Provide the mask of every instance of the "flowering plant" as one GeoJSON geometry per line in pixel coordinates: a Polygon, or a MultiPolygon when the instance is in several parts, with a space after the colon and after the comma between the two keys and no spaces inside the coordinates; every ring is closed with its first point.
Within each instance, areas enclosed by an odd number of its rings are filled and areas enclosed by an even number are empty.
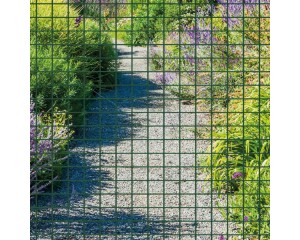
{"type": "MultiPolygon", "coordinates": [[[[166,46],[163,51],[153,50],[151,54],[156,71],[163,68],[165,72],[175,71],[180,72],[181,85],[191,86],[188,92],[198,98],[205,99],[210,99],[213,97],[224,99],[224,103],[225,107],[229,98],[229,94],[234,91],[235,86],[243,84],[244,80],[243,71],[243,64],[253,68],[258,65],[254,55],[256,48],[248,46],[243,48],[242,43],[253,44],[269,44],[268,28],[269,24],[267,16],[269,15],[269,0],[262,0],[260,6],[257,0],[217,0],[218,4],[208,6],[208,10],[214,17],[210,18],[204,14],[201,8],[197,8],[195,14],[191,17],[197,16],[194,21],[180,25],[180,31],[171,32],[166,39],[166,46]],[[254,22],[260,18],[260,24],[263,31],[258,35],[256,30],[258,23],[254,22]],[[243,24],[248,31],[242,31],[243,24]],[[248,59],[243,62],[244,57],[248,59]]],[[[266,55],[268,50],[266,46],[260,47],[261,53],[266,55]]],[[[175,81],[163,81],[164,85],[179,84],[175,81]]],[[[178,89],[179,93],[183,91],[178,89]]]]}
{"type": "Polygon", "coordinates": [[[35,104],[31,102],[30,109],[30,193],[31,197],[40,193],[55,180],[58,178],[58,175],[55,176],[55,167],[59,165],[67,156],[62,156],[61,152],[65,147],[73,132],[66,125],[66,115],[64,112],[60,113],[54,113],[52,119],[47,115],[37,114],[34,108],[35,104]]]}
{"type": "MultiPolygon", "coordinates": [[[[174,89],[180,94],[181,99],[190,94],[200,110],[213,112],[212,116],[214,128],[206,132],[199,128],[198,133],[207,138],[214,136],[213,146],[208,148],[213,154],[202,159],[205,166],[211,166],[207,170],[207,179],[212,179],[214,189],[227,195],[227,203],[230,209],[220,209],[224,216],[241,223],[244,233],[269,235],[269,211],[270,200],[269,191],[270,167],[269,114],[270,110],[269,93],[269,65],[270,45],[269,17],[270,13],[269,0],[217,0],[215,5],[211,4],[208,8],[210,15],[205,15],[199,9],[190,17],[194,20],[181,25],[179,31],[171,32],[164,42],[164,49],[152,51],[153,64],[156,70],[163,71],[165,75],[158,75],[157,79],[168,91],[174,89]],[[259,120],[258,126],[257,112],[261,113],[259,120]],[[225,116],[224,111],[232,112],[225,116]],[[170,77],[171,72],[178,75],[170,77]],[[244,211],[240,211],[241,206],[245,207],[244,211]],[[248,99],[243,102],[236,99],[248,99]],[[259,80],[256,72],[260,72],[259,80]],[[258,99],[262,104],[257,104],[258,99]],[[260,192],[265,194],[256,194],[260,192]]],[[[226,239],[224,235],[219,235],[219,239],[226,239]]]]}

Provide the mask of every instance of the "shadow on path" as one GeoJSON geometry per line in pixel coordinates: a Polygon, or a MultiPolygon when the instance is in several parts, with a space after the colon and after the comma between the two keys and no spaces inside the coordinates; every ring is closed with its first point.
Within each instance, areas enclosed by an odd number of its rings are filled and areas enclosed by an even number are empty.
{"type": "Polygon", "coordinates": [[[86,116],[86,125],[70,144],[70,151],[69,158],[64,171],[61,187],[54,192],[48,193],[41,197],[32,201],[31,231],[33,239],[81,239],[86,235],[124,235],[123,239],[149,239],[149,235],[158,235],[164,237],[165,233],[174,231],[179,227],[174,224],[164,222],[158,217],[152,217],[134,212],[125,212],[114,207],[102,209],[99,199],[103,190],[116,187],[112,185],[113,180],[109,172],[100,169],[99,165],[105,164],[109,160],[101,158],[99,153],[101,148],[107,146],[114,146],[124,139],[134,136],[133,128],[139,124],[133,122],[131,109],[162,108],[163,94],[159,91],[161,87],[143,78],[135,75],[119,73],[120,84],[113,90],[102,93],[91,102],[86,116]],[[84,202],[89,199],[89,206],[84,202]]]}
{"type": "MultiPolygon", "coordinates": [[[[178,226],[165,224],[157,219],[151,219],[134,212],[130,213],[126,213],[122,211],[99,211],[99,209],[95,209],[94,213],[90,213],[83,209],[73,209],[67,214],[54,213],[46,217],[40,217],[37,222],[32,222],[32,229],[36,231],[31,235],[40,238],[53,235],[53,239],[81,239],[85,236],[94,237],[89,239],[98,239],[97,236],[102,235],[112,237],[109,239],[114,239],[114,236],[118,236],[118,239],[153,239],[153,236],[167,237],[169,233],[174,231],[178,226]]],[[[106,238],[101,238],[102,239],[108,239],[106,238]]]]}
{"type": "Polygon", "coordinates": [[[86,125],[80,132],[82,133],[72,142],[76,145],[75,141],[80,141],[81,147],[92,148],[97,148],[105,146],[114,146],[119,142],[126,138],[134,137],[135,132],[131,130],[140,125],[136,122],[132,121],[132,109],[137,112],[139,109],[156,108],[162,109],[163,105],[163,94],[158,91],[161,87],[139,76],[122,73],[119,76],[120,81],[118,86],[113,90],[100,93],[90,104],[89,110],[86,115],[86,125]]]}

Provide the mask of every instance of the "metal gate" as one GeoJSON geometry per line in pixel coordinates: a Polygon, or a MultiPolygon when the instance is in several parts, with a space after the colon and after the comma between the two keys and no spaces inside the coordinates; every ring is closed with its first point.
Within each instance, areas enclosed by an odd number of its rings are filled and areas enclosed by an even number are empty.
{"type": "Polygon", "coordinates": [[[31,129],[30,133],[31,169],[31,239],[270,239],[269,197],[270,159],[269,124],[269,41],[269,0],[48,0],[30,0],[31,27],[31,129]]]}

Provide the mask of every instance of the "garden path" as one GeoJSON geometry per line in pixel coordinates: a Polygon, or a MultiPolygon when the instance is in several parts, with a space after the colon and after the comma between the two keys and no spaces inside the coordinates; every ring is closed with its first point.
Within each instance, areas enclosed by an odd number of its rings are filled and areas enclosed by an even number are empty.
{"type": "Polygon", "coordinates": [[[148,72],[150,63],[147,57],[148,49],[144,47],[127,47],[118,41],[117,47],[120,63],[119,69],[118,86],[113,90],[102,92],[90,102],[86,117],[85,131],[73,141],[71,151],[67,176],[69,181],[65,183],[57,197],[53,197],[51,204],[38,214],[39,223],[44,219],[42,235],[46,239],[52,234],[56,234],[56,239],[83,239],[83,235],[88,239],[194,239],[197,233],[197,239],[217,239],[220,234],[225,234],[230,228],[215,207],[216,196],[212,194],[210,183],[205,183],[205,175],[196,169],[199,155],[195,154],[206,150],[210,142],[196,139],[195,127],[204,124],[207,118],[203,113],[197,113],[194,105],[186,105],[177,97],[164,90],[155,83],[155,73],[148,72]],[[211,233],[216,235],[212,238],[211,233]]]}

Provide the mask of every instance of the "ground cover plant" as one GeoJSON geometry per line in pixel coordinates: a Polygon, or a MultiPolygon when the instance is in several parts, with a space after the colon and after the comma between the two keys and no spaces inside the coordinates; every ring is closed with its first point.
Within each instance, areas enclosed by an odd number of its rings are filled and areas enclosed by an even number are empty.
{"type": "Polygon", "coordinates": [[[199,138],[212,138],[212,148],[207,149],[207,154],[203,154],[200,165],[203,169],[207,170],[207,179],[212,179],[214,188],[218,192],[227,195],[229,209],[223,211],[224,216],[239,224],[238,231],[251,239],[269,239],[269,209],[270,199],[269,192],[270,166],[269,117],[269,43],[269,8],[268,1],[261,1],[260,7],[257,0],[240,1],[236,0],[219,0],[208,6],[210,15],[197,8],[197,17],[195,22],[182,22],[180,27],[181,31],[173,31],[167,36],[164,48],[152,48],[152,67],[158,71],[156,81],[170,91],[177,95],[183,100],[193,100],[199,111],[212,112],[212,132],[207,128],[198,131],[199,138]]]}

